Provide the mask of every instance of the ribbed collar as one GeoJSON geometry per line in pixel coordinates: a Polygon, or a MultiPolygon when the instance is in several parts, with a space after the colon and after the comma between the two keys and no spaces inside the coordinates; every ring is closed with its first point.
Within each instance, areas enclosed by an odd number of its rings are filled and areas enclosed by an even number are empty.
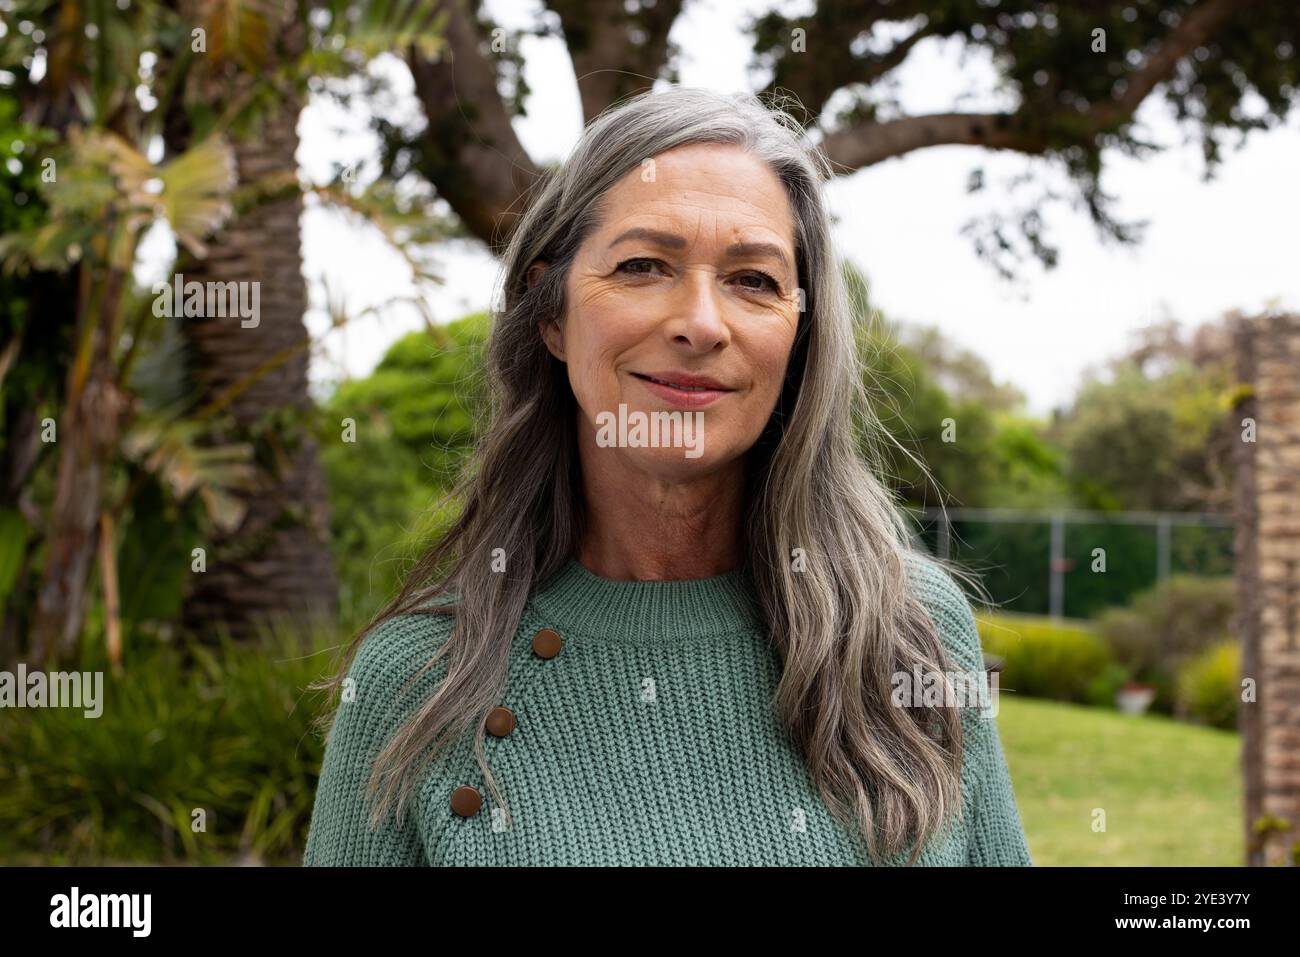
{"type": "Polygon", "coordinates": [[[567,632],[602,640],[653,643],[719,636],[757,628],[762,616],[742,568],[704,579],[654,581],[622,581],[603,578],[589,571],[575,559],[571,558],[533,594],[530,601],[536,611],[563,635],[567,632]]]}

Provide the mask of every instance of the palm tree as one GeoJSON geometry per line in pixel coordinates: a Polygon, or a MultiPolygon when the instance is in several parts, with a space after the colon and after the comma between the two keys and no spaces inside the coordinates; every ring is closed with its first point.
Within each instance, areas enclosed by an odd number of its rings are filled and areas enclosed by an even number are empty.
{"type": "MultiPolygon", "coordinates": [[[[205,542],[207,570],[195,575],[184,613],[185,625],[203,637],[222,627],[238,639],[251,637],[259,621],[283,614],[331,623],[337,613],[337,578],[329,543],[328,499],[310,421],[312,406],[308,393],[309,336],[305,326],[306,287],[302,272],[299,222],[304,200],[296,178],[297,123],[302,103],[296,77],[289,76],[233,143],[236,172],[248,205],[208,244],[205,256],[182,259],[176,268],[186,281],[248,283],[258,291],[258,314],[252,318],[192,318],[182,322],[195,394],[200,402],[224,404],[238,434],[212,436],[217,443],[234,439],[254,443],[262,469],[256,486],[239,493],[246,511],[240,525],[205,542]]],[[[244,12],[243,47],[229,46],[221,33],[210,30],[202,71],[194,78],[211,102],[248,98],[261,79],[303,56],[305,29],[293,15],[276,21],[257,8],[244,12]],[[229,62],[241,60],[248,69],[224,70],[229,62]]],[[[168,124],[170,146],[183,146],[190,132],[184,119],[168,124]]]]}
{"type": "MultiPolygon", "coordinates": [[[[130,272],[141,236],[153,221],[164,217],[182,244],[201,251],[203,237],[230,213],[229,194],[234,184],[231,151],[217,137],[205,140],[158,168],[118,134],[98,128],[85,132],[72,128],[57,186],[48,191],[48,216],[38,228],[6,238],[3,250],[7,268],[54,269],[76,262],[78,281],[74,335],[75,351],[68,370],[59,420],[59,453],[43,573],[34,611],[30,655],[37,664],[72,650],[84,619],[89,571],[99,553],[111,593],[115,581],[108,473],[124,431],[134,421],[135,405],[126,384],[143,328],[136,324],[128,337],[130,272]]],[[[115,596],[106,594],[111,619],[115,596]]]]}
{"type": "MultiPolygon", "coordinates": [[[[48,183],[50,216],[39,230],[0,239],[0,260],[64,275],[76,299],[76,313],[51,316],[74,332],[75,350],[60,402],[56,489],[44,541],[44,567],[33,615],[31,654],[37,661],[71,650],[82,627],[91,567],[100,564],[112,652],[115,594],[114,522],[125,500],[109,489],[109,463],[126,459],[165,480],[180,495],[200,490],[211,518],[209,575],[198,576],[189,621],[207,626],[222,621],[241,633],[264,611],[332,610],[337,599],[327,542],[324,489],[307,420],[305,299],[297,230],[303,192],[295,174],[296,124],[304,79],[314,73],[353,73],[380,50],[436,47],[438,33],[433,3],[327,0],[281,6],[255,0],[139,0],[127,8],[89,8],[69,0],[17,0],[13,15],[43,28],[0,36],[0,65],[15,73],[27,121],[80,143],[60,163],[57,183],[48,183]],[[175,409],[147,418],[126,379],[140,342],[157,331],[148,315],[131,315],[133,255],[145,226],[167,218],[181,246],[186,279],[254,282],[261,293],[256,323],[183,320],[203,431],[177,418],[175,409]],[[255,439],[261,481],[249,492],[235,454],[255,439]],[[326,13],[330,42],[308,48],[307,13],[326,13]],[[154,134],[161,134],[172,160],[158,168],[143,157],[154,134]],[[206,249],[200,241],[225,218],[232,204],[239,217],[206,249]],[[141,79],[159,102],[158,109],[141,108],[141,79]],[[229,132],[238,143],[233,153],[221,142],[229,132]],[[147,55],[153,76],[138,76],[147,55]],[[90,130],[83,143],[75,139],[80,126],[90,130]],[[47,63],[43,77],[30,67],[47,63]]],[[[353,208],[364,215],[374,204],[358,201],[353,208]]]]}
{"type": "MultiPolygon", "coordinates": [[[[308,75],[353,74],[379,52],[415,48],[430,56],[440,47],[441,20],[436,2],[379,0],[362,3],[329,2],[310,4],[325,25],[319,43],[309,44],[302,4],[280,11],[241,0],[213,0],[209,7],[209,42],[197,85],[210,102],[255,102],[253,125],[234,141],[238,178],[252,196],[240,214],[209,246],[207,256],[182,264],[186,281],[258,283],[261,310],[256,324],[211,318],[184,323],[195,387],[202,400],[226,404],[240,434],[213,438],[253,442],[264,467],[259,486],[242,494],[245,516],[241,526],[210,541],[208,570],[197,578],[185,608],[185,624],[203,636],[220,626],[236,637],[249,637],[259,621],[284,616],[331,622],[338,613],[337,577],[329,545],[329,504],[310,421],[312,406],[308,393],[308,334],[304,324],[306,289],[302,273],[299,221],[304,202],[296,174],[297,124],[308,75]],[[271,87],[274,96],[253,97],[271,87]]],[[[171,144],[185,144],[188,112],[180,112],[179,121],[167,124],[171,144]]]]}

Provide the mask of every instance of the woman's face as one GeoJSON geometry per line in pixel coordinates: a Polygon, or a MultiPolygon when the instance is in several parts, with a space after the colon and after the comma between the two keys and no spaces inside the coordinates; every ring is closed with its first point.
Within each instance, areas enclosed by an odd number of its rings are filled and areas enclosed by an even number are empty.
{"type": "Polygon", "coordinates": [[[602,224],[581,246],[567,280],[565,321],[540,327],[549,350],[565,363],[579,409],[583,451],[596,449],[656,478],[675,479],[711,472],[740,458],[758,439],[777,403],[799,318],[793,218],[783,184],[763,163],[735,146],[700,144],[672,149],[628,174],[604,196],[602,224]]]}

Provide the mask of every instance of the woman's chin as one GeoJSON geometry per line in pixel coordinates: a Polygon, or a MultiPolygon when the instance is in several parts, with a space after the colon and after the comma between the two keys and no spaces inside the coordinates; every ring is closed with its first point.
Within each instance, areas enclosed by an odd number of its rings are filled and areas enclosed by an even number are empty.
{"type": "Polygon", "coordinates": [[[716,470],[720,464],[718,456],[708,450],[677,447],[628,447],[618,449],[617,453],[637,471],[665,481],[679,481],[699,476],[716,470]]]}

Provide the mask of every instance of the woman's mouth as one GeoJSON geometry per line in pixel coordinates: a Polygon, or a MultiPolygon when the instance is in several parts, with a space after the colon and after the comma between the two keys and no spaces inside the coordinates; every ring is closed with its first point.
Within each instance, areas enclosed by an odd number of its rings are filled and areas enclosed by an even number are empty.
{"type": "Polygon", "coordinates": [[[698,408],[710,404],[734,390],[725,387],[713,380],[702,377],[675,373],[661,373],[654,375],[633,372],[634,376],[641,381],[652,394],[683,407],[698,408]]]}
{"type": "Polygon", "coordinates": [[[688,385],[684,385],[674,382],[661,379],[652,376],[636,374],[640,377],[652,382],[686,391],[704,391],[708,389],[708,386],[688,385]]]}

